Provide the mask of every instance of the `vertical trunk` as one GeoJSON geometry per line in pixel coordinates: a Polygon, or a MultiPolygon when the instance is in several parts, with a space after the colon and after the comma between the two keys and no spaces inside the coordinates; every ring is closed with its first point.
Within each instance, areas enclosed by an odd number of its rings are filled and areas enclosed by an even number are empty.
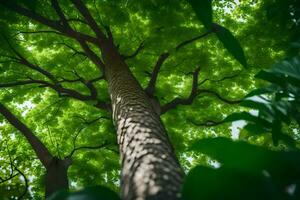
{"type": "Polygon", "coordinates": [[[46,168],[45,190],[45,196],[48,197],[55,192],[56,192],[63,189],[68,190],[69,187],[68,182],[68,178],[67,174],[68,168],[69,165],[67,164],[65,160],[62,160],[54,157],[50,163],[46,168]]]}
{"type": "Polygon", "coordinates": [[[112,41],[107,41],[105,46],[102,49],[103,56],[106,68],[106,76],[109,86],[109,90],[112,102],[113,118],[117,131],[122,164],[121,185],[122,190],[121,193],[123,199],[128,200],[138,199],[139,200],[147,199],[164,200],[178,199],[183,177],[183,173],[179,163],[174,153],[163,125],[158,114],[154,110],[150,101],[146,94],[130,71],[127,65],[122,59],[112,41]]]}

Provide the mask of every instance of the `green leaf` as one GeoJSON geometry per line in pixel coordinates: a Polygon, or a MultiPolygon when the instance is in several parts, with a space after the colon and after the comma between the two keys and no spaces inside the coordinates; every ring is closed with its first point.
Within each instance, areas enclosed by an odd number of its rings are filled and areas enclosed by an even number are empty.
{"type": "MultiPolygon", "coordinates": [[[[199,140],[193,144],[189,149],[195,151],[206,154],[220,162],[222,166],[231,169],[249,173],[258,173],[263,170],[267,170],[272,175],[274,179],[277,179],[281,181],[294,180],[300,180],[300,152],[298,151],[272,151],[262,147],[250,144],[246,142],[240,141],[235,142],[227,138],[219,137],[217,138],[208,138],[199,140]]],[[[290,138],[284,138],[288,140],[290,138]]]]}
{"type": "Polygon", "coordinates": [[[245,199],[249,200],[256,199],[270,199],[268,191],[266,182],[266,178],[261,175],[263,174],[249,174],[225,168],[215,169],[210,168],[202,166],[198,166],[191,170],[186,179],[183,186],[183,190],[182,194],[184,200],[197,200],[201,199],[208,200],[214,200],[225,199],[236,200],[245,199]]]}
{"type": "Polygon", "coordinates": [[[268,164],[268,159],[272,158],[272,153],[257,146],[251,145],[245,142],[235,142],[227,138],[220,137],[216,138],[211,138],[203,139],[199,140],[193,144],[189,149],[192,150],[207,154],[213,158],[218,160],[224,166],[245,171],[258,171],[262,168],[266,167],[268,164]]]}
{"type": "Polygon", "coordinates": [[[272,84],[268,86],[263,88],[260,88],[253,90],[244,97],[246,98],[254,96],[258,96],[261,95],[275,92],[279,90],[280,88],[280,87],[274,84],[272,84]]]}
{"type": "Polygon", "coordinates": [[[206,29],[210,30],[212,27],[212,0],[187,0],[192,7],[196,14],[199,20],[202,22],[206,29]]]}
{"type": "Polygon", "coordinates": [[[274,83],[281,86],[286,86],[284,85],[291,84],[300,87],[300,57],[292,57],[294,58],[284,60],[275,64],[271,70],[267,70],[267,71],[264,70],[259,72],[255,77],[258,78],[265,80],[269,82],[274,83]]]}
{"type": "Polygon", "coordinates": [[[252,123],[251,122],[247,124],[244,126],[244,130],[245,129],[250,132],[254,134],[261,134],[266,132],[267,131],[266,128],[261,125],[262,124],[252,123]]]}
{"type": "Polygon", "coordinates": [[[214,28],[216,34],[219,39],[223,44],[226,49],[233,55],[233,57],[245,67],[247,67],[247,62],[245,57],[244,52],[239,42],[238,41],[229,30],[222,26],[217,24],[214,24],[215,27],[214,28]]]}
{"type": "Polygon", "coordinates": [[[244,112],[240,112],[242,113],[234,113],[228,116],[224,119],[224,122],[231,122],[240,120],[244,120],[249,122],[253,122],[254,123],[259,124],[265,127],[269,127],[272,125],[269,122],[256,116],[249,114],[251,113],[244,112]]]}

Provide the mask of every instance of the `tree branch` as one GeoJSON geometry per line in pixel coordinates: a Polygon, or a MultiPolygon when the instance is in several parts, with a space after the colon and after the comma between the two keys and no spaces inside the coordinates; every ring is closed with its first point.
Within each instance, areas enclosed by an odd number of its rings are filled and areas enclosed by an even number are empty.
{"type": "MultiPolygon", "coordinates": [[[[146,93],[150,96],[154,96],[154,95],[156,84],[157,77],[161,67],[166,60],[170,55],[170,51],[163,53],[162,53],[159,57],[153,69],[151,76],[151,78],[146,89],[145,88],[146,93]]],[[[184,41],[180,43],[175,47],[175,51],[177,51],[181,49],[183,47],[199,39],[203,38],[213,32],[210,30],[205,33],[199,36],[197,36],[191,39],[184,41]]]]}
{"type": "Polygon", "coordinates": [[[95,33],[98,39],[99,39],[99,43],[100,43],[107,38],[106,37],[104,33],[101,30],[94,19],[91,14],[87,8],[82,2],[81,0],[71,0],[74,5],[85,19],[88,24],[90,27],[95,33]]]}
{"type": "Polygon", "coordinates": [[[23,134],[32,147],[36,154],[39,159],[45,167],[47,167],[51,161],[53,157],[50,153],[46,147],[35,135],[27,126],[23,123],[13,114],[1,103],[0,104],[0,112],[9,122],[10,123],[23,134]]]}
{"type": "Polygon", "coordinates": [[[31,84],[49,84],[45,81],[39,80],[25,80],[21,81],[6,83],[0,83],[0,88],[13,87],[17,86],[21,86],[31,84]]]}
{"type": "MultiPolygon", "coordinates": [[[[76,142],[79,135],[84,128],[85,127],[81,127],[77,132],[75,135],[75,137],[73,139],[73,149],[70,153],[70,154],[65,157],[65,159],[71,158],[75,152],[81,149],[97,149],[102,148],[108,145],[109,145],[108,141],[104,141],[104,143],[100,145],[96,146],[86,146],[76,147],[76,142]]],[[[92,124],[101,119],[109,119],[106,117],[101,116],[97,118],[90,121],[89,121],[84,118],[80,116],[74,116],[84,121],[84,125],[85,124],[88,126],[92,124]]]]}
{"type": "Polygon", "coordinates": [[[235,74],[223,77],[223,78],[217,80],[213,80],[206,78],[208,79],[205,79],[198,84],[199,86],[204,84],[208,81],[213,82],[220,82],[225,80],[234,78],[240,75],[241,71],[240,71],[236,74],[235,74]]]}
{"type": "Polygon", "coordinates": [[[62,25],[68,29],[72,29],[71,28],[69,24],[68,21],[65,16],[59,5],[58,1],[56,0],[51,0],[51,4],[55,11],[59,17],[62,24],[62,25]]]}
{"type": "Polygon", "coordinates": [[[61,33],[56,31],[46,30],[42,30],[38,31],[20,31],[12,36],[15,37],[16,35],[23,34],[32,34],[47,33],[53,33],[59,35],[64,35],[61,33]]]}
{"type": "Polygon", "coordinates": [[[199,89],[198,92],[199,95],[206,93],[210,94],[216,97],[220,100],[228,104],[238,104],[243,100],[230,100],[223,97],[218,93],[214,91],[206,89],[199,89]]]}
{"type": "Polygon", "coordinates": [[[57,82],[56,78],[51,73],[36,65],[32,63],[31,63],[24,57],[14,48],[13,47],[10,43],[8,39],[3,35],[2,35],[5,39],[11,50],[15,53],[18,58],[16,58],[14,59],[18,61],[17,62],[28,67],[29,68],[36,71],[45,76],[49,79],[55,83],[57,82]]]}
{"type": "Polygon", "coordinates": [[[197,94],[198,86],[198,78],[200,69],[199,67],[195,69],[196,70],[192,73],[193,75],[193,79],[192,88],[190,94],[187,98],[176,98],[171,101],[168,103],[167,103],[161,107],[161,114],[163,114],[170,110],[175,108],[179,105],[188,105],[192,104],[198,93],[197,94]]]}
{"type": "Polygon", "coordinates": [[[105,66],[101,59],[101,58],[98,57],[90,48],[84,40],[78,40],[78,41],[83,49],[85,53],[98,68],[99,66],[99,70],[104,74],[105,70],[105,66]]]}
{"type": "Polygon", "coordinates": [[[84,52],[76,50],[75,48],[65,43],[59,43],[57,44],[61,44],[65,46],[73,51],[74,51],[73,57],[74,56],[77,54],[87,57],[87,56],[84,52]]]}
{"type": "Polygon", "coordinates": [[[80,116],[73,116],[80,119],[85,123],[83,124],[90,125],[101,119],[105,119],[109,120],[109,118],[102,116],[99,117],[95,119],[89,121],[86,119],[80,116]]]}
{"type": "Polygon", "coordinates": [[[28,180],[24,173],[20,170],[14,165],[16,171],[20,174],[21,174],[21,175],[24,179],[25,184],[25,188],[21,195],[19,195],[18,199],[22,199],[26,194],[28,190],[29,186],[28,184],[28,180]]]}
{"type": "Polygon", "coordinates": [[[70,22],[79,22],[83,24],[87,25],[89,24],[85,21],[81,19],[77,18],[68,18],[67,21],[70,22]]]}
{"type": "Polygon", "coordinates": [[[12,1],[2,0],[0,0],[0,4],[9,9],[19,14],[27,17],[36,21],[53,29],[58,31],[64,35],[75,39],[81,38],[79,39],[90,42],[96,44],[98,44],[98,39],[88,35],[72,30],[74,29],[69,29],[64,26],[57,21],[46,18],[43,16],[39,14],[34,11],[28,9],[18,5],[12,1]]]}
{"type": "MultiPolygon", "coordinates": [[[[35,64],[31,63],[10,45],[9,41],[7,39],[7,42],[12,50],[19,58],[19,63],[24,65],[31,69],[32,69],[40,73],[45,76],[53,82],[54,84],[49,83],[45,81],[39,80],[32,80],[34,79],[5,84],[0,84],[0,87],[10,87],[35,83],[40,83],[42,87],[43,86],[46,86],[51,88],[55,90],[59,93],[60,96],[69,96],[82,101],[95,100],[98,102],[94,105],[98,108],[104,109],[110,111],[109,106],[105,103],[97,99],[97,90],[92,83],[96,80],[88,81],[84,80],[81,76],[78,80],[82,82],[89,90],[90,91],[90,95],[84,95],[80,93],[75,90],[64,88],[60,83],[63,81],[58,81],[54,75],[35,64]]],[[[81,41],[88,51],[90,51],[94,54],[91,55],[96,57],[97,61],[104,65],[100,59],[91,51],[84,41],[81,41]]]]}
{"type": "MultiPolygon", "coordinates": [[[[214,91],[207,89],[198,89],[198,80],[199,68],[197,68],[193,74],[193,83],[192,90],[188,98],[176,98],[162,106],[161,109],[161,114],[163,114],[170,110],[175,108],[179,105],[191,105],[196,97],[205,93],[210,94],[216,97],[220,100],[228,104],[238,104],[243,100],[233,100],[227,99],[223,97],[218,93],[214,91]]],[[[216,82],[218,81],[222,81],[228,78],[230,78],[238,75],[232,75],[234,76],[226,77],[225,77],[219,80],[216,80],[216,82]]],[[[209,122],[205,124],[208,126],[212,121],[207,121],[209,122]]],[[[205,81],[200,82],[203,84],[204,82],[205,81]]]]}
{"type": "Polygon", "coordinates": [[[18,176],[18,173],[14,174],[13,171],[12,171],[9,176],[10,177],[5,178],[1,178],[0,176],[0,184],[2,184],[12,179],[17,176],[18,176]]]}
{"type": "Polygon", "coordinates": [[[110,144],[106,141],[102,144],[97,146],[82,146],[74,148],[71,152],[67,157],[72,157],[75,152],[79,150],[84,149],[89,150],[89,149],[91,150],[100,149],[105,147],[110,144]]]}
{"type": "Polygon", "coordinates": [[[158,75],[159,72],[161,67],[166,59],[168,58],[170,54],[168,53],[164,53],[160,55],[155,65],[151,74],[151,77],[149,82],[148,85],[145,90],[147,94],[151,97],[153,97],[154,96],[155,88],[156,83],[158,75]]]}
{"type": "Polygon", "coordinates": [[[103,33],[97,25],[95,21],[83,3],[79,0],[71,0],[75,6],[83,16],[96,34],[98,38],[93,37],[76,31],[72,29],[69,25],[67,20],[60,8],[57,0],[52,0],[52,5],[60,18],[60,21],[56,21],[48,19],[38,14],[31,10],[29,10],[12,2],[0,0],[0,4],[1,4],[9,9],[14,11],[22,15],[30,18],[47,26],[56,30],[69,37],[76,39],[84,50],[87,55],[95,64],[101,68],[104,73],[104,65],[100,58],[89,48],[86,42],[90,42],[98,46],[101,45],[102,41],[106,39],[105,35],[103,33]]]}
{"type": "Polygon", "coordinates": [[[39,66],[29,62],[28,60],[23,57],[21,58],[19,63],[24,65],[31,69],[36,71],[45,76],[49,79],[54,83],[57,83],[58,82],[54,75],[48,71],[43,69],[44,68],[39,67],[39,66]]]}
{"type": "MultiPolygon", "coordinates": [[[[97,98],[97,90],[92,83],[97,79],[93,79],[92,81],[81,81],[79,82],[83,82],[90,91],[90,95],[85,95],[80,93],[75,90],[62,87],[62,85],[60,84],[52,84],[46,81],[41,80],[29,79],[31,80],[26,80],[0,84],[0,88],[2,88],[20,86],[32,84],[39,84],[39,87],[48,87],[56,91],[60,97],[65,97],[65,96],[73,98],[78,100],[83,101],[95,100],[97,102],[93,105],[99,109],[103,109],[110,112],[111,111],[110,104],[106,103],[102,101],[97,98]]],[[[57,81],[61,83],[65,81],[57,81]]],[[[74,80],[72,81],[76,81],[78,80],[74,80]]]]}
{"type": "Polygon", "coordinates": [[[181,48],[193,42],[206,36],[214,32],[211,30],[207,31],[207,32],[203,34],[187,40],[182,42],[175,47],[176,52],[177,51],[181,48]]]}
{"type": "Polygon", "coordinates": [[[204,122],[195,122],[194,120],[190,120],[190,122],[196,126],[200,126],[211,127],[220,125],[224,123],[225,123],[225,121],[221,121],[207,120],[204,122]]]}
{"type": "Polygon", "coordinates": [[[129,55],[121,55],[123,58],[125,60],[133,58],[138,55],[139,52],[144,49],[144,41],[142,41],[139,45],[137,49],[131,54],[129,55]]]}

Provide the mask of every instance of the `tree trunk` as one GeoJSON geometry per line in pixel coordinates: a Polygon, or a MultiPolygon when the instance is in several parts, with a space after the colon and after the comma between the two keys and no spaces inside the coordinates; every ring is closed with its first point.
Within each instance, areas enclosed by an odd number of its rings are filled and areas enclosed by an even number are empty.
{"type": "Polygon", "coordinates": [[[66,161],[67,160],[62,160],[55,157],[54,156],[52,160],[50,163],[46,168],[45,190],[45,194],[46,198],[48,197],[55,192],[56,192],[63,189],[68,190],[69,186],[67,173],[69,165],[66,161]]]}
{"type": "Polygon", "coordinates": [[[109,85],[109,91],[112,103],[113,118],[115,126],[117,130],[122,165],[121,182],[121,195],[124,200],[136,200],[153,199],[158,200],[179,199],[180,192],[183,176],[183,172],[170,143],[164,127],[159,116],[155,111],[148,97],[119,54],[112,41],[108,40],[102,49],[102,53],[106,68],[105,74],[109,85]]]}

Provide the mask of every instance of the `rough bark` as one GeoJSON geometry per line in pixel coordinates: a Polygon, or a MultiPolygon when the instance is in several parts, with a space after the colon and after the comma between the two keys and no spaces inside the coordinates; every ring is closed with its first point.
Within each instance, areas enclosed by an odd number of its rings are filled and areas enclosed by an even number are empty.
{"type": "Polygon", "coordinates": [[[112,103],[113,119],[117,130],[119,147],[121,156],[122,167],[121,182],[121,195],[124,200],[134,200],[152,199],[159,200],[178,199],[180,195],[180,190],[183,177],[183,172],[171,146],[165,129],[161,121],[159,116],[155,111],[148,97],[128,68],[111,40],[107,40],[105,45],[102,49],[102,52],[106,68],[105,74],[108,82],[110,95],[112,103]]]}

